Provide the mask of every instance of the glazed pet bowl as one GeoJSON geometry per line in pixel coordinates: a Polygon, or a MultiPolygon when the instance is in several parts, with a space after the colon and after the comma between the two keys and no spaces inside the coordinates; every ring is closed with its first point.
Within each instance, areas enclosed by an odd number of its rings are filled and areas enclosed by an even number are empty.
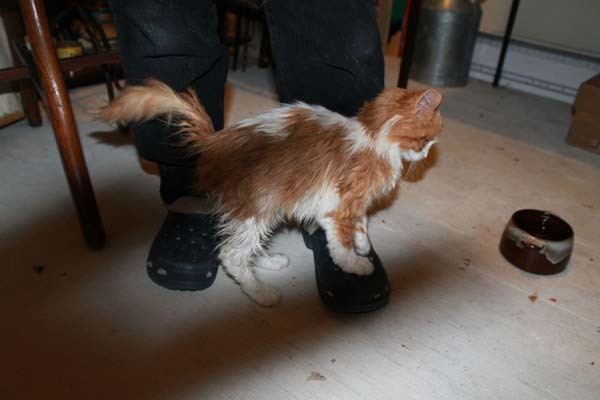
{"type": "Polygon", "coordinates": [[[524,209],[514,213],[506,226],[500,242],[500,251],[507,260],[515,266],[523,270],[534,274],[545,275],[557,274],[565,270],[571,256],[574,242],[574,232],[570,225],[561,218],[546,211],[524,209]]]}

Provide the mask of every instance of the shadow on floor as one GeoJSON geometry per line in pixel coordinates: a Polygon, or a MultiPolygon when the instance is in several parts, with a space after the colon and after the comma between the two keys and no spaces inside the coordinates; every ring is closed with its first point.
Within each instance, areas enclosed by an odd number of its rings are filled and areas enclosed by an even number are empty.
{"type": "MultiPolygon", "coordinates": [[[[286,364],[291,356],[284,350],[291,344],[309,346],[315,338],[340,336],[351,326],[376,323],[390,316],[385,310],[367,315],[339,315],[327,313],[316,299],[316,291],[300,296],[286,295],[284,287],[284,304],[274,309],[259,308],[240,294],[240,304],[220,304],[210,300],[218,289],[214,287],[205,292],[190,293],[167,291],[149,282],[143,271],[143,258],[164,213],[160,206],[148,201],[149,196],[131,189],[126,184],[109,189],[96,188],[110,244],[103,251],[91,252],[83,245],[70,203],[53,204],[33,223],[5,235],[7,239],[0,246],[2,258],[12,263],[10,281],[4,283],[0,309],[5,319],[0,335],[0,351],[3,355],[3,364],[0,368],[0,387],[4,398],[159,398],[183,396],[190,390],[219,387],[262,362],[286,364]],[[196,306],[198,312],[184,323],[172,316],[178,313],[177,305],[196,301],[200,295],[207,299],[196,306]],[[136,313],[156,314],[157,324],[136,325],[136,313]],[[38,274],[33,269],[34,254],[47,255],[44,272],[38,274]]],[[[393,289],[391,304],[435,290],[434,282],[456,272],[456,267],[438,268],[450,263],[431,250],[417,249],[413,252],[405,251],[386,263],[393,289]]]]}

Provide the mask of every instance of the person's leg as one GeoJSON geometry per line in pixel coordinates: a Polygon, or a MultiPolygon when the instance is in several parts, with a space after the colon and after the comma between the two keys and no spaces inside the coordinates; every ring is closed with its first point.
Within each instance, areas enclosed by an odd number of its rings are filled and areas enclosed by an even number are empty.
{"type": "MultiPolygon", "coordinates": [[[[217,14],[213,0],[109,0],[118,33],[121,57],[127,84],[137,84],[148,78],[157,78],[179,92],[192,85],[212,120],[216,130],[223,128],[224,89],[228,65],[227,51],[219,41],[217,33],[217,14]]],[[[158,163],[161,178],[160,193],[162,200],[169,205],[169,212],[152,245],[147,262],[147,271],[151,279],[160,285],[171,289],[198,290],[210,286],[215,279],[217,268],[215,235],[212,216],[203,214],[189,214],[188,206],[184,212],[176,209],[191,191],[194,178],[195,160],[186,156],[185,149],[177,144],[171,127],[158,119],[131,127],[138,152],[142,157],[158,163]]]]}
{"type": "MultiPolygon", "coordinates": [[[[217,37],[217,15],[213,0],[109,0],[118,32],[122,62],[126,79],[129,84],[135,84],[149,78],[159,79],[177,91],[193,86],[211,118],[216,130],[223,128],[224,89],[228,65],[227,51],[217,37]]],[[[186,157],[183,147],[177,146],[172,136],[170,127],[158,120],[132,126],[136,146],[140,155],[159,164],[161,175],[161,197],[167,204],[188,193],[192,181],[194,160],[186,157]]]]}
{"type": "MultiPolygon", "coordinates": [[[[353,117],[365,101],[375,97],[384,88],[384,63],[373,0],[273,0],[264,2],[271,41],[280,101],[284,103],[299,101],[322,105],[332,110],[353,117]]],[[[336,311],[345,312],[361,312],[370,311],[383,307],[389,299],[389,285],[385,271],[374,251],[361,242],[375,270],[371,275],[363,276],[345,273],[333,262],[325,233],[322,229],[303,233],[307,246],[313,250],[315,263],[318,289],[323,301],[336,311]]]]}
{"type": "Polygon", "coordinates": [[[345,115],[354,115],[365,101],[374,98],[384,87],[384,63],[373,0],[278,0],[265,2],[265,10],[270,34],[280,100],[284,103],[303,101],[312,104],[319,104],[345,115]]]}

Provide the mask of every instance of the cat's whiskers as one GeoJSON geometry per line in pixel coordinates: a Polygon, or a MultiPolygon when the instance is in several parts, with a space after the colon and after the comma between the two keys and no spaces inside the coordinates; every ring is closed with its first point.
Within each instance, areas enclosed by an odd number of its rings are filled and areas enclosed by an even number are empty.
{"type": "Polygon", "coordinates": [[[401,180],[404,182],[410,183],[411,182],[414,168],[414,162],[410,162],[410,163],[406,171],[403,175],[401,180]]]}
{"type": "Polygon", "coordinates": [[[410,180],[410,176],[412,172],[413,167],[413,163],[411,162],[408,167],[405,174],[403,174],[402,179],[405,182],[409,182],[410,180]]]}
{"type": "Polygon", "coordinates": [[[411,178],[411,183],[415,183],[418,180],[421,169],[421,164],[420,160],[416,160],[418,161],[412,161],[413,168],[413,172],[411,178]]]}
{"type": "Polygon", "coordinates": [[[409,183],[413,183],[418,180],[424,171],[424,165],[421,161],[423,160],[419,160],[415,161],[411,161],[408,168],[406,172],[402,177],[402,181],[408,182],[409,183]]]}

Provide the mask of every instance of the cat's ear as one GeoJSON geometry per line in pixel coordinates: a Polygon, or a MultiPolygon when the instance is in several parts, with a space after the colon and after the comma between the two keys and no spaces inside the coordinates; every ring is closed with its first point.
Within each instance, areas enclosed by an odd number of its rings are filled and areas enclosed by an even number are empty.
{"type": "Polygon", "coordinates": [[[433,89],[429,89],[422,92],[419,97],[417,103],[417,113],[429,113],[434,112],[438,108],[442,101],[443,97],[441,93],[433,89]]]}

